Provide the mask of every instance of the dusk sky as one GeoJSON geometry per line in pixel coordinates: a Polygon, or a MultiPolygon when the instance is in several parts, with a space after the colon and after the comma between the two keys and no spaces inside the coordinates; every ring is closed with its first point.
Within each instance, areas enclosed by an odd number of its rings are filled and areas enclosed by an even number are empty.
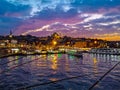
{"type": "Polygon", "coordinates": [[[46,36],[50,35],[54,32],[57,32],[61,34],[61,35],[65,35],[75,37],[80,37],[95,38],[99,38],[107,40],[120,40],[120,0],[0,0],[0,35],[5,35],[9,34],[10,30],[12,30],[14,35],[25,35],[29,34],[39,36],[46,36]]]}

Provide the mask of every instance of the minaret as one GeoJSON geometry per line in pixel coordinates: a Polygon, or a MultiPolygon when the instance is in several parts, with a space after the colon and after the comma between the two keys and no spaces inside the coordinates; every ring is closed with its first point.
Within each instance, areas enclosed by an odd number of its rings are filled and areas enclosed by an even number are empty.
{"type": "Polygon", "coordinates": [[[12,38],[13,37],[12,32],[12,30],[10,30],[10,32],[9,37],[12,38]]]}

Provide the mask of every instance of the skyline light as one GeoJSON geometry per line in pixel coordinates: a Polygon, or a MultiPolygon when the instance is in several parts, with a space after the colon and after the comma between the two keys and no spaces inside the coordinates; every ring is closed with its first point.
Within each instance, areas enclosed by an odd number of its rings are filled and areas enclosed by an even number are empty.
{"type": "Polygon", "coordinates": [[[46,36],[50,35],[55,32],[61,33],[68,36],[75,37],[95,38],[98,38],[108,40],[120,40],[120,1],[118,0],[0,0],[0,5],[1,3],[0,10],[0,35],[6,35],[8,34],[10,30],[12,30],[14,35],[25,35],[29,34],[37,36],[46,36]]]}

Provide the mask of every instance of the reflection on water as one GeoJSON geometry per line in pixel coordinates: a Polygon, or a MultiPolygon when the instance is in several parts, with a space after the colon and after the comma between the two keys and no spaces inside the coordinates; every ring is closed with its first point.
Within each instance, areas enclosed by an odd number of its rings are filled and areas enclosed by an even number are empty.
{"type": "Polygon", "coordinates": [[[108,60],[113,61],[120,61],[120,55],[112,55],[100,54],[91,54],[91,57],[96,57],[98,59],[104,59],[101,61],[110,61],[108,60]]]}
{"type": "Polygon", "coordinates": [[[93,62],[95,66],[97,63],[97,59],[95,58],[93,58],[93,62]]]}
{"type": "Polygon", "coordinates": [[[7,64],[9,68],[13,66],[13,65],[17,65],[19,63],[18,58],[20,57],[17,56],[13,57],[8,57],[7,61],[8,59],[8,62],[11,62],[7,64]],[[13,60],[16,59],[13,63],[12,60],[13,60]]]}
{"type": "Polygon", "coordinates": [[[58,63],[57,65],[58,61],[57,59],[58,57],[56,54],[52,57],[54,58],[50,61],[52,62],[51,67],[53,70],[57,70],[58,66],[57,67],[58,63]]]}
{"type": "Polygon", "coordinates": [[[66,72],[70,71],[70,68],[68,56],[66,54],[65,59],[66,61],[65,66],[65,70],[66,72]]]}
{"type": "MultiPolygon", "coordinates": [[[[106,72],[111,68],[118,62],[120,61],[120,56],[114,55],[110,55],[90,54],[85,54],[84,53],[83,58],[80,58],[73,56],[65,54],[51,54],[47,55],[34,55],[22,57],[23,56],[15,56],[1,59],[0,62],[0,90],[12,90],[23,87],[32,86],[37,85],[35,84],[40,84],[40,86],[34,87],[30,90],[34,89],[37,90],[88,90],[90,86],[94,84],[96,80],[97,80],[106,72]],[[48,84],[48,82],[54,82],[52,81],[56,81],[56,83],[52,83],[48,84]],[[74,77],[76,78],[71,78],[74,77]]],[[[108,75],[106,77],[98,86],[93,89],[97,90],[107,90],[116,90],[120,88],[120,82],[116,81],[117,80],[119,80],[120,81],[119,74],[120,76],[120,65],[116,67],[114,71],[113,71],[108,75]],[[112,82],[110,83],[114,83],[115,86],[111,86],[113,87],[107,89],[106,86],[107,85],[109,85],[109,81],[111,80],[112,82]],[[107,84],[105,85],[102,84],[105,83],[107,84]],[[115,87],[116,85],[117,87],[117,88],[115,87]]]]}
{"type": "Polygon", "coordinates": [[[98,73],[98,69],[97,66],[98,62],[96,58],[93,58],[94,67],[93,65],[94,76],[95,75],[99,74],[98,73]]]}

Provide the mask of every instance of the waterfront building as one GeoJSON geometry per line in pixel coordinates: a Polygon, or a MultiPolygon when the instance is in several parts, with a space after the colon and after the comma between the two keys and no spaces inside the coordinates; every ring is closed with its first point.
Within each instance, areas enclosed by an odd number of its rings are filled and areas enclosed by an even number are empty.
{"type": "Polygon", "coordinates": [[[74,47],[81,48],[86,48],[87,46],[87,42],[85,41],[77,41],[79,42],[75,42],[74,47]]]}

